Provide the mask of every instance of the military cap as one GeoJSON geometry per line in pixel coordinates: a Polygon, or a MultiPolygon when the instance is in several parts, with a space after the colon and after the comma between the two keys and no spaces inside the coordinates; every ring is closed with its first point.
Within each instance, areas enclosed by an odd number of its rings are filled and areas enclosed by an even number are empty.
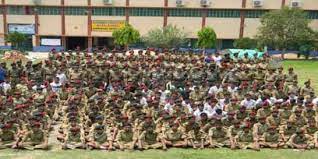
{"type": "Polygon", "coordinates": [[[37,127],[37,128],[41,126],[41,123],[39,122],[32,122],[31,127],[37,127]]]}
{"type": "Polygon", "coordinates": [[[244,123],[240,126],[245,129],[250,129],[251,127],[251,123],[247,122],[244,123]]]}
{"type": "Polygon", "coordinates": [[[269,127],[269,130],[276,130],[277,127],[274,125],[273,125],[269,127]]]}

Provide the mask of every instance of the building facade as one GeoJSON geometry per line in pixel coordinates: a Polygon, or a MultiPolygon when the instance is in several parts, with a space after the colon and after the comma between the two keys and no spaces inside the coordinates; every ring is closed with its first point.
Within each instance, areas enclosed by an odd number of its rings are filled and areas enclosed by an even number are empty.
{"type": "Polygon", "coordinates": [[[312,19],[310,26],[318,31],[318,0],[1,0],[2,5],[1,10],[2,16],[0,16],[0,46],[5,46],[9,44],[4,41],[5,34],[14,31],[22,32],[28,35],[29,40],[27,45],[34,48],[49,46],[61,46],[67,49],[73,49],[78,45],[84,48],[90,48],[96,46],[111,45],[111,40],[112,30],[120,26],[123,22],[127,22],[140,31],[141,35],[145,34],[151,29],[161,27],[172,24],[184,29],[187,32],[190,39],[195,39],[197,31],[206,26],[211,26],[216,32],[218,39],[218,48],[224,48],[231,47],[235,39],[242,37],[254,37],[260,24],[259,18],[265,13],[271,10],[277,10],[284,6],[295,7],[299,7],[308,12],[308,18],[312,19]]]}

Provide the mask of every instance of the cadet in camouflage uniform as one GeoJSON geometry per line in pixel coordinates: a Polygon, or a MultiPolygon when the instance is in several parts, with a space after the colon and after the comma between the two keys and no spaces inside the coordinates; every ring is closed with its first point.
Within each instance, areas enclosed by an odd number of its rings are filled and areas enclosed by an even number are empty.
{"type": "Polygon", "coordinates": [[[245,123],[245,125],[242,125],[243,129],[243,130],[239,132],[235,138],[236,145],[233,147],[237,147],[241,149],[248,149],[259,150],[258,143],[258,142],[255,138],[252,131],[249,123],[245,123]]]}
{"type": "Polygon", "coordinates": [[[153,149],[161,149],[161,148],[165,150],[167,147],[165,145],[164,141],[159,133],[155,131],[155,127],[150,125],[146,125],[144,131],[142,131],[138,139],[138,148],[142,150],[153,149]]]}
{"type": "Polygon", "coordinates": [[[22,138],[21,142],[17,142],[17,148],[23,148],[31,150],[36,149],[48,149],[48,135],[46,131],[41,129],[41,124],[39,123],[32,123],[31,127],[32,127],[30,131],[25,134],[22,138]]]}
{"type": "Polygon", "coordinates": [[[105,125],[100,124],[92,126],[92,129],[89,135],[90,137],[88,142],[87,145],[89,149],[94,149],[109,150],[113,150],[113,140],[111,135],[108,131],[108,130],[105,125]]]}
{"type": "Polygon", "coordinates": [[[15,148],[17,147],[16,142],[18,140],[18,136],[16,130],[14,129],[14,125],[9,123],[5,123],[7,124],[1,124],[0,127],[0,149],[9,148],[15,148]]]}
{"type": "Polygon", "coordinates": [[[283,147],[284,145],[284,143],[281,135],[277,129],[277,127],[276,126],[272,126],[268,128],[268,131],[264,133],[262,138],[265,140],[259,142],[260,147],[263,148],[276,148],[276,149],[280,147],[283,147]]]}
{"type": "Polygon", "coordinates": [[[187,145],[187,137],[185,133],[180,129],[179,130],[179,125],[175,123],[175,124],[172,125],[171,129],[165,132],[163,139],[164,139],[164,146],[169,147],[186,147],[187,145]]]}
{"type": "Polygon", "coordinates": [[[300,128],[298,128],[295,134],[293,134],[290,138],[289,142],[287,144],[289,147],[297,149],[308,149],[313,148],[313,145],[310,144],[310,142],[312,139],[310,136],[306,135],[305,134],[304,129],[300,128]]]}
{"type": "Polygon", "coordinates": [[[131,124],[126,124],[123,126],[123,130],[120,130],[117,135],[117,136],[115,141],[117,142],[113,145],[117,148],[121,150],[126,150],[124,149],[133,150],[136,146],[136,145],[138,138],[137,134],[134,132],[133,132],[131,124]]]}
{"type": "Polygon", "coordinates": [[[210,128],[208,136],[209,136],[209,141],[210,145],[209,147],[213,148],[230,147],[230,143],[229,136],[231,134],[227,134],[227,129],[222,127],[222,124],[220,120],[217,120],[215,124],[217,126],[210,128]]]}

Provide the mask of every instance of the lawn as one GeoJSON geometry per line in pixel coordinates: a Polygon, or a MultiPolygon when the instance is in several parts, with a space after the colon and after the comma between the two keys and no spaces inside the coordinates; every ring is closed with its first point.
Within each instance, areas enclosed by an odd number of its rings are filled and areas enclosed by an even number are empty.
{"type": "MultiPolygon", "coordinates": [[[[53,148],[49,151],[28,151],[4,150],[0,150],[0,159],[96,159],[164,159],[215,159],[213,158],[222,159],[268,159],[318,159],[318,150],[302,151],[297,151],[289,149],[274,150],[266,149],[262,149],[260,152],[248,150],[235,150],[235,151],[228,149],[206,149],[202,150],[184,149],[170,149],[167,151],[151,150],[140,152],[142,151],[126,152],[112,152],[96,151],[76,150],[62,151],[57,148],[53,148]]],[[[312,79],[312,83],[317,93],[318,87],[318,61],[293,61],[284,61],[285,71],[289,67],[294,67],[295,71],[298,75],[299,79],[299,84],[303,87],[303,82],[308,79],[312,79]]]]}
{"type": "Polygon", "coordinates": [[[295,72],[298,74],[299,84],[301,86],[303,86],[305,81],[306,81],[309,79],[311,79],[312,86],[313,86],[317,94],[318,94],[318,61],[314,61],[298,60],[286,60],[288,61],[284,61],[284,69],[286,72],[289,67],[293,67],[295,72]]]}

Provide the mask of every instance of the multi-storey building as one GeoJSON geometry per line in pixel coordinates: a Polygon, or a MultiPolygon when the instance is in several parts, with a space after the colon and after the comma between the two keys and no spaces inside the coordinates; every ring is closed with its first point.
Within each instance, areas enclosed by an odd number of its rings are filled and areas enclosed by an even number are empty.
{"type": "Polygon", "coordinates": [[[0,20],[0,46],[4,46],[9,45],[3,40],[6,33],[15,31],[22,32],[28,35],[28,44],[30,48],[39,48],[50,45],[59,45],[68,49],[72,49],[78,45],[90,48],[94,46],[111,45],[112,30],[127,22],[139,30],[142,35],[146,34],[150,29],[161,27],[172,24],[184,29],[188,34],[188,38],[195,39],[197,31],[206,26],[211,26],[216,32],[218,39],[218,48],[224,48],[231,47],[235,39],[242,37],[252,37],[257,33],[257,29],[260,25],[260,16],[271,10],[277,10],[284,6],[293,7],[300,7],[308,13],[308,18],[312,19],[310,26],[318,31],[318,0],[1,0],[2,6],[0,20]]]}

